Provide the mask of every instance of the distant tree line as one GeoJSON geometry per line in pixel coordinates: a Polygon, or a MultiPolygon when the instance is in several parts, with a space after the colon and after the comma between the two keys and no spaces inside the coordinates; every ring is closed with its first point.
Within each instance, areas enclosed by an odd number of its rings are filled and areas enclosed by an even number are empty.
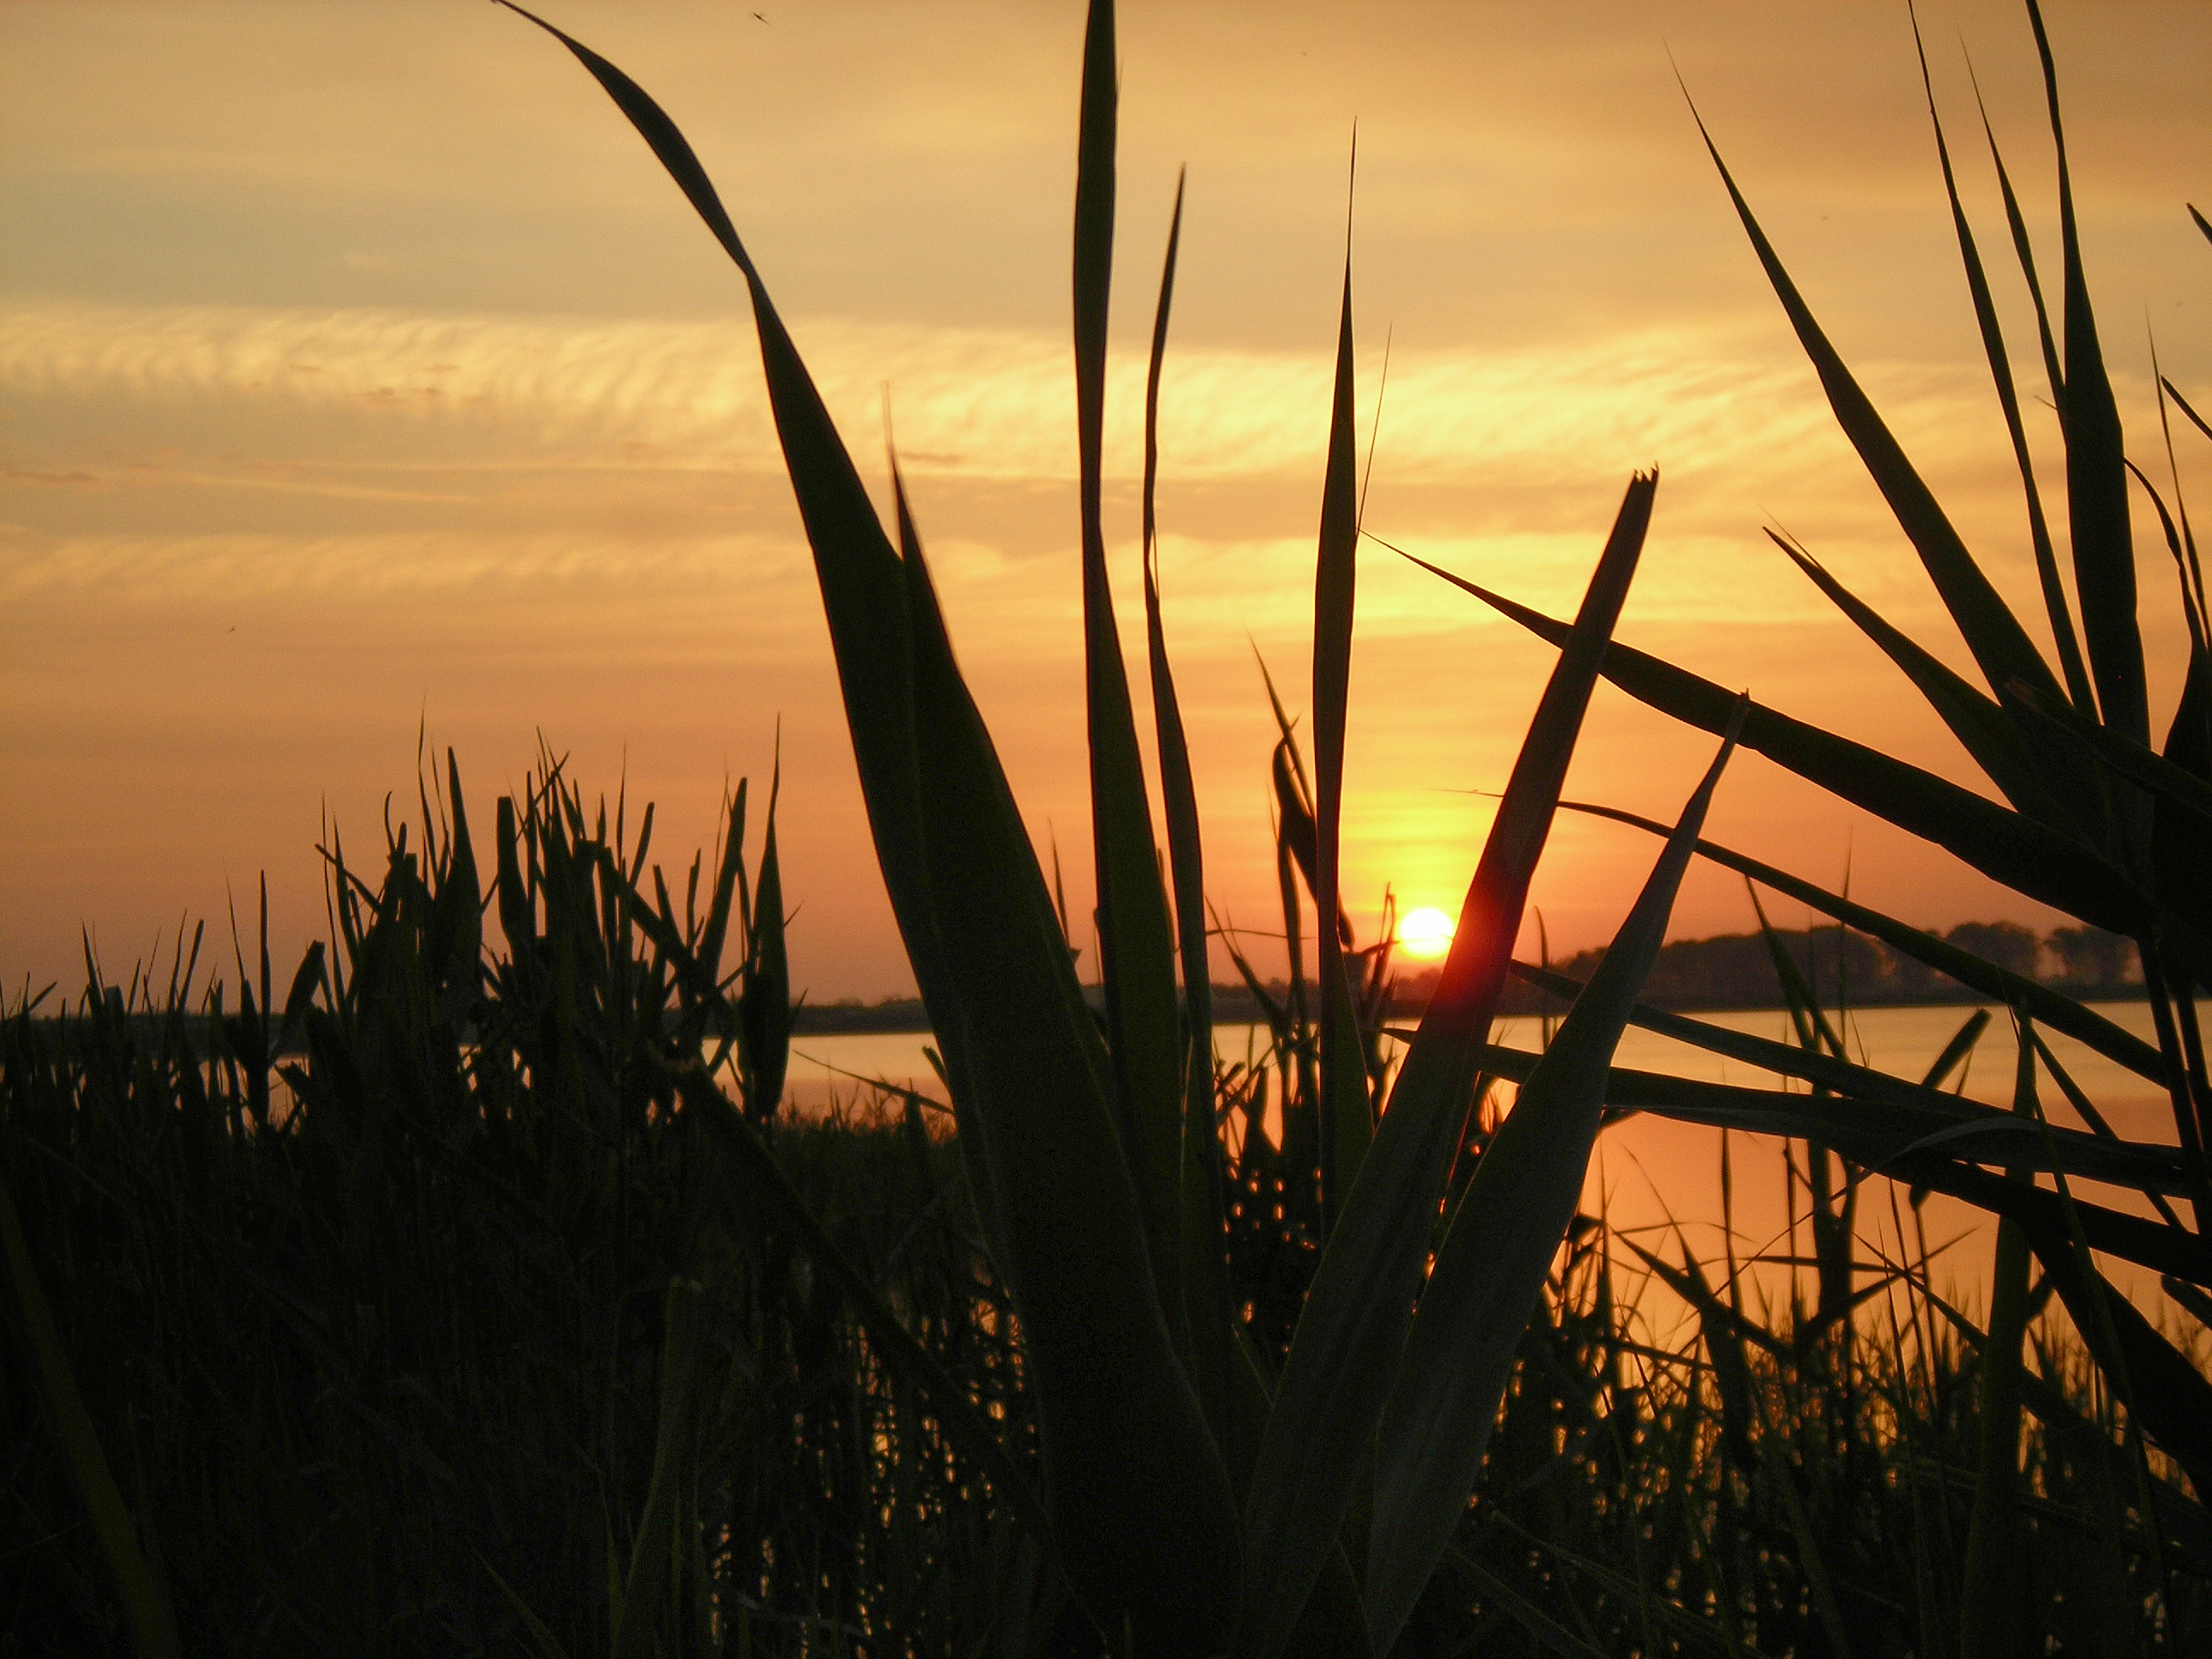
{"type": "MultiPolygon", "coordinates": [[[[2009,971],[2063,988],[2076,996],[2127,996],[2140,984],[2141,972],[2131,943],[2122,936],[2081,926],[2063,927],[2044,936],[2017,922],[1965,922],[1941,935],[1948,942],[2009,971]]],[[[1956,981],[1863,934],[1837,927],[1777,933],[1781,946],[1823,1002],[1864,1006],[1936,1003],[1978,1000],[1956,981]]],[[[1673,942],[1663,946],[1643,989],[1642,1000],[1659,1007],[1717,1009],[1777,1006],[1783,1001],[1780,979],[1766,939],[1750,933],[1673,942]]],[[[1595,948],[1552,963],[1555,972],[1586,981],[1605,953],[1595,948]]],[[[1537,1012],[1544,1001],[1540,993],[1516,982],[1508,991],[1508,1012],[1537,1012]]],[[[1418,1006],[1435,985],[1435,969],[1407,980],[1407,999],[1418,1006]]]]}
{"type": "MultiPolygon", "coordinates": [[[[2005,969],[2059,987],[2077,996],[2123,998],[2135,994],[2142,975],[2131,942],[2119,935],[2075,925],[2041,935],[2018,922],[1965,922],[1940,935],[1949,943],[2005,969]]],[[[1867,1006],[1980,1000],[1954,981],[1864,935],[1838,927],[1776,933],[1781,945],[1824,1003],[1867,1006]]],[[[1782,1005],[1781,984],[1768,944],[1762,935],[1740,933],[1670,943],[1662,947],[1641,994],[1644,1002],[1669,1009],[1765,1008],[1782,1005]]],[[[799,1033],[920,1032],[927,1030],[926,1015],[916,1000],[894,999],[870,1005],[853,1001],[800,1006],[795,1024],[799,1033]]],[[[1249,991],[1242,985],[1213,988],[1215,1018],[1221,1024],[1259,1023],[1266,1017],[1249,991]]],[[[1396,1006],[1410,1014],[1424,1006],[1437,983],[1438,968],[1399,973],[1396,1006]]],[[[1507,985],[1501,1011],[1522,1014],[1545,1012],[1546,998],[1515,980],[1507,985]]],[[[1594,948],[1552,963],[1553,970],[1577,981],[1587,981],[1605,952],[1594,948]]],[[[1288,990],[1279,980],[1269,988],[1279,1005],[1288,990]]]]}

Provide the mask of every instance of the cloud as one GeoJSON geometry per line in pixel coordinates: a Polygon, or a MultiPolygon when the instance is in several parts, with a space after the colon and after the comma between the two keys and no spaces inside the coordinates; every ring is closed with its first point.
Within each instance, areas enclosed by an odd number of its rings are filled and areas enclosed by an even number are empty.
{"type": "Polygon", "coordinates": [[[81,535],[13,548],[0,566],[0,598],[21,605],[91,594],[110,602],[141,605],[228,593],[258,599],[307,595],[400,600],[492,592],[548,600],[561,590],[647,589],[677,595],[741,580],[758,589],[765,580],[796,591],[803,574],[796,550],[778,541],[749,535],[630,541],[595,535],[484,535],[432,532],[364,535],[81,535]]]}
{"type": "MultiPolygon", "coordinates": [[[[0,316],[0,386],[18,397],[58,393],[319,408],[377,421],[518,426],[565,448],[630,466],[703,464],[774,472],[780,465],[750,320],[657,320],[222,307],[23,304],[0,316]]],[[[1772,328],[1644,329],[1510,351],[1401,349],[1392,356],[1381,416],[1376,478],[1393,483],[1559,484],[1651,464],[1763,471],[1832,426],[1808,369],[1775,349],[1772,328]]],[[[888,387],[905,461],[917,475],[1065,481],[1074,471],[1072,378],[1066,346],[1055,334],[835,319],[800,319],[793,331],[848,441],[872,465],[883,388],[888,387]]],[[[1163,467],[1176,482],[1316,476],[1325,441],[1330,365],[1326,353],[1205,348],[1170,352],[1163,392],[1163,467]]],[[[1908,424],[1948,433],[1965,404],[1986,402],[1966,372],[1925,366],[1889,375],[1908,424]]],[[[1109,470],[1134,477],[1141,463],[1142,361],[1125,348],[1109,386],[1109,470]]],[[[1372,421],[1379,356],[1370,352],[1362,379],[1363,426],[1372,421]]]]}

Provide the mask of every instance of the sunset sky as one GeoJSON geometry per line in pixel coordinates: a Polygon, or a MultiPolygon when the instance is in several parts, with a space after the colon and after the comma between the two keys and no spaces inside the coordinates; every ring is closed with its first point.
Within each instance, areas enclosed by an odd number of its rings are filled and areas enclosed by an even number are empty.
{"type": "MultiPolygon", "coordinates": [[[[738,277],[604,94],[554,42],[490,3],[0,3],[0,963],[7,992],[81,982],[81,927],[116,977],[201,916],[222,936],[267,872],[281,974],[325,923],[318,842],[326,817],[373,877],[386,816],[415,817],[417,731],[456,750],[479,824],[550,744],[588,791],[658,802],[657,855],[674,876],[711,836],[726,779],[767,780],[779,720],[793,981],[817,1001],[911,987],[869,845],[811,569],[769,422],[738,277]]],[[[1161,524],[1168,628],[1198,768],[1212,901],[1239,925],[1275,926],[1265,769],[1273,729],[1254,652],[1302,712],[1351,137],[1358,124],[1354,276],[1363,446],[1391,340],[1365,522],[1376,534],[1554,613],[1571,611],[1632,468],[1661,469],[1656,517],[1620,635],[1770,702],[1964,780],[1969,764],[1896,673],[1770,545],[1774,525],[1954,665],[1968,661],[1917,562],[1840,434],[1735,220],[1674,81],[1678,70],[1808,297],[1990,572],[2041,639],[2019,489],[1960,272],[1903,3],[1364,5],[1123,6],[1116,365],[1109,392],[1109,542],[1142,712],[1135,504],[1144,352],[1177,166],[1190,169],[1182,269],[1163,401],[1161,524]]],[[[961,656],[1040,847],[1056,836],[1077,910],[1089,899],[1067,280],[1080,3],[544,3],[547,15],[629,70],[684,126],[716,180],[872,488],[882,484],[882,386],[961,656]]],[[[2212,405],[2212,256],[2183,204],[2212,209],[2212,7],[2051,0],[2088,266],[2133,456],[2163,479],[2146,340],[2200,409],[2212,405]]],[[[1362,550],[1346,817],[1346,890],[1364,934],[1383,891],[1455,912],[1553,653],[1370,541],[1362,550]]],[[[1921,9],[1939,96],[2027,388],[2042,382],[1966,73],[1970,57],[2055,283],[2054,171],[2032,39],[2019,6],[1930,0],[1921,9]]],[[[2045,915],[1749,755],[1733,763],[1707,833],[1923,925],[2045,915]]],[[[1711,744],[1601,687],[1568,791],[1672,818],[1711,744]]],[[[1656,850],[1632,830],[1563,820],[1534,889],[1556,951],[1609,938],[1656,850]]],[[[2170,717],[2184,639],[2169,564],[2137,514],[2154,721],[2170,717]]],[[[1741,884],[1706,870],[1685,886],[1675,934],[1749,927],[1741,884]]],[[[2212,447],[2179,433],[2185,484],[2212,503],[2212,447]]]]}

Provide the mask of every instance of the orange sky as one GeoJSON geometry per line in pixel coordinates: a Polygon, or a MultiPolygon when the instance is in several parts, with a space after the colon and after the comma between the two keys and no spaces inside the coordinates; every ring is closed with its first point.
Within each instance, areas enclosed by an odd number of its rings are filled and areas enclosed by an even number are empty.
{"type": "MultiPolygon", "coordinates": [[[[545,38],[489,5],[120,4],[0,5],[0,968],[8,988],[76,979],[82,925],[114,975],[267,873],[283,955],[323,926],[316,842],[325,811],[372,862],[387,793],[411,816],[417,726],[457,749],[478,817],[525,775],[542,731],[587,787],[659,801],[660,856],[678,867],[710,836],[725,776],[765,776],[780,717],[794,979],[818,1000],[909,985],[868,847],[810,567],[768,426],[750,323],[736,276],[600,91],[545,38]]],[[[1892,671],[1765,543],[1776,523],[1950,661],[1966,660],[1916,562],[1832,423],[1698,143],[1668,63],[1672,55],[1806,294],[2003,590],[2033,603],[2017,488],[1958,271],[1902,5],[1124,6],[1117,369],[1109,393],[1109,512],[1126,641],[1138,645],[1133,503],[1142,355],[1176,166],[1191,179],[1163,428],[1164,575],[1218,908],[1261,929],[1273,913],[1259,650],[1302,706],[1350,127],[1359,122],[1356,293],[1363,431],[1393,337],[1366,521],[1373,532],[1554,612],[1571,609],[1632,468],[1662,469],[1657,517],[1621,635],[1771,702],[1963,779],[1966,763],[1892,671]]],[[[1058,835],[1076,907],[1088,896],[1066,266],[1081,6],[1068,4],[556,6],[550,15],[634,73],[691,134],[870,474],[884,382],[957,646],[1036,836],[1058,835]]],[[[2057,0],[2051,8],[2090,270],[2133,453],[2160,477],[2144,322],[2172,378],[2212,401],[2212,263],[2181,204],[2212,205],[2212,9],[2057,0]]],[[[1346,891],[1364,926],[1382,890],[1454,911],[1552,653],[1370,544],[1363,554],[1346,821],[1346,891]]],[[[2037,913],[1748,755],[1734,763],[1707,832],[1924,924],[2037,913]]],[[[1963,65],[1968,52],[2051,263],[2051,161],[2030,39],[2015,7],[1932,2],[1921,13],[1964,177],[2017,347],[2029,344],[1963,65]]],[[[1601,688],[1569,790],[1671,817],[1711,745],[1601,688]]],[[[1563,822],[1535,885],[1556,950],[1609,937],[1652,854],[1633,832],[1563,822]]],[[[2182,638],[2167,565],[2137,522],[2155,709],[2170,710],[2182,638]]],[[[1748,926],[1741,886],[1704,872],[1684,889],[1677,934],[1748,926]]],[[[2185,443],[2185,480],[2212,500],[2205,446],[2185,443]]]]}

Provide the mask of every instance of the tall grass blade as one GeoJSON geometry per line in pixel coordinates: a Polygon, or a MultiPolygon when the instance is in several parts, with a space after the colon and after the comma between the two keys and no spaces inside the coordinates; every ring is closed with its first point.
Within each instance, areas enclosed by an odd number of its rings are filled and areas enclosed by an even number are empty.
{"type": "Polygon", "coordinates": [[[1115,1121],[1108,1066],[1052,908],[1051,900],[988,735],[950,653],[925,564],[909,562],[920,760],[932,783],[921,800],[929,878],[962,1016],[974,1037],[978,1123],[995,1176],[1003,1234],[1036,1395],[1051,1510],[1067,1577],[1103,1629],[1117,1629],[1127,1613],[1148,1652],[1205,1652],[1224,1639],[1237,1582],[1234,1505],[1224,1467],[1169,1333],[1147,1248],[1146,1222],[1115,1121]]]}
{"type": "Polygon", "coordinates": [[[1167,912],[1126,670],[1109,585],[1102,518],[1103,415],[1115,185],[1116,73],[1113,6],[1105,0],[1093,0],[1085,31],[1074,224],[1074,337],[1086,705],[1100,953],[1116,1111],[1140,1201],[1155,1279],[1161,1287],[1171,1328],[1183,1338],[1181,1298],[1171,1292],[1178,1282],[1183,1058],[1175,991],[1174,936],[1167,912]]]}
{"type": "Polygon", "coordinates": [[[793,1018],[784,908],[775,820],[780,788],[780,749],[772,772],[770,793],[763,824],[763,841],[755,892],[748,957],[749,963],[738,1012],[744,1030],[745,1109],[759,1121],[773,1118],[781,1097],[787,1069],[793,1018]]]}
{"type": "Polygon", "coordinates": [[[1973,79],[1978,107],[1998,183],[2016,259],[2031,298],[2036,319],[2039,345],[2054,410],[2063,408],[2064,379],[2058,349],[2025,218],[1975,76],[1973,79]]]}
{"type": "MultiPolygon", "coordinates": [[[[2027,440],[2008,355],[1978,249],[1960,198],[1942,125],[1936,106],[1916,13],[1911,21],[1923,83],[1948,202],[1978,324],[2022,482],[2033,551],[2046,612],[2069,695],[2077,708],[2094,710],[2095,704],[2059,572],[2027,440]]],[[[2016,216],[2008,179],[2003,182],[2008,202],[2016,216]]],[[[2041,316],[2040,290],[2036,293],[2037,313],[2041,316]]]]}
{"type": "MultiPolygon", "coordinates": [[[[1130,1619],[1149,1652],[1204,1651],[1222,1641],[1237,1592],[1234,1508],[1224,1470],[1168,1334],[1147,1247],[1147,1230],[1115,1116],[1108,1065],[1075,981],[1049,895],[993,747],[953,659],[925,565],[894,553],[799,356],[688,142],[636,83],[596,54],[535,18],[576,55],[636,126],[748,280],[773,409],[822,588],[878,854],[963,1118],[979,1138],[1036,1391],[1049,1513],[1068,1580],[1105,1630],[1130,1619]]],[[[1170,1124],[1178,1117],[1172,1024],[1168,1033],[1170,1124]]],[[[1110,55],[1085,75],[1110,90],[1110,55]]]]}
{"type": "Polygon", "coordinates": [[[2080,819],[2081,781],[2049,750],[2029,743],[2000,702],[1980,691],[1881,617],[1797,544],[1770,530],[1767,535],[1828,598],[1900,668],[1977,763],[2016,810],[2058,831],[2079,836],[2090,826],[2080,819]]]}
{"type": "MultiPolygon", "coordinates": [[[[1896,1133],[1914,1134],[1913,1145],[1925,1146],[1936,1136],[2008,1144],[2028,1136],[2006,1114],[1945,1091],[1849,1061],[1821,1048],[1785,1043],[1639,1004],[1631,1011],[1630,1023],[1659,1035],[1780,1075],[1799,1078],[1840,1097],[1881,1104],[1896,1115],[1889,1121],[1896,1133]]],[[[2120,1144],[2108,1137],[2087,1137],[2076,1131],[2053,1130],[2054,1143],[2064,1152],[2069,1171],[2155,1193],[2175,1192],[2186,1177],[2176,1150],[2151,1144],[2120,1144]]],[[[1978,1011],[1965,1022],[1930,1072],[1938,1079],[1954,1066],[1987,1023],[1987,1011],[1978,1011]]],[[[1516,963],[1516,975],[1571,1001],[1583,991],[1580,981],[1516,963]]]]}
{"type": "MultiPolygon", "coordinates": [[[[1996,966],[1955,945],[1773,866],[1716,843],[1700,842],[1698,854],[1826,915],[1977,991],[2008,1006],[2024,1008],[2040,1024],[2061,1030],[2137,1075],[2163,1085],[2167,1078],[2166,1062],[2159,1049],[2087,1007],[2033,980],[1996,966]]],[[[1628,824],[1663,838],[1668,826],[1616,808],[1585,802],[1562,801],[1563,809],[1628,824]]]]}
{"type": "Polygon", "coordinates": [[[1246,1505],[1243,1649],[1264,1656],[1281,1649],[1331,1548],[1395,1376],[1433,1233],[1437,1206],[1471,1106],[1474,1079],[1533,873],[1545,841],[1584,710],[1648,529],[1656,475],[1633,477],[1579,611],[1530,725],[1464,902],[1451,950],[1361,1169],[1319,1261],[1292,1341],[1246,1505]]]}
{"type": "Polygon", "coordinates": [[[1776,253],[1692,106],[1692,117],[1767,276],[1821,382],[1835,416],[1914,547],[1992,690],[2017,677],[2057,694],[2058,684],[2021,626],[1971,556],[1956,531],[1819,325],[1776,253]]]}
{"type": "MultiPolygon", "coordinates": [[[[1980,1208],[2020,1219],[2040,1254],[2042,1240],[2066,1224],[2065,1212],[2056,1194],[2041,1188],[2020,1188],[1907,1134],[1883,1108],[1827,1097],[1705,1082],[1629,1068],[1613,1067],[1606,1089],[1608,1109],[1618,1113],[1647,1111],[1669,1119],[1780,1137],[1813,1139],[1870,1170],[1963,1199],[1980,1208]]],[[[2077,1199],[2072,1202],[2092,1249],[2212,1287],[2212,1247],[2192,1232],[2077,1199]]],[[[1969,1127],[1982,1142],[1972,1153],[1999,1163],[2026,1162],[2040,1170],[2069,1169],[2081,1148],[2082,1158],[2107,1159],[2111,1146],[2085,1138],[2054,1152],[2014,1128],[1980,1121],[1969,1127]]],[[[1525,1083],[1541,1056],[1530,1051],[1488,1043],[1481,1053],[1482,1069],[1497,1079],[1525,1083]]],[[[2120,1183],[2139,1188],[2151,1172],[2131,1159],[2120,1183]]],[[[1984,1107],[1990,1120],[2009,1115],[1984,1107]]],[[[1967,1144],[1963,1127],[1955,1144],[1967,1144]]]]}
{"type": "Polygon", "coordinates": [[[2099,763],[2155,798],[2161,806],[2172,805],[2194,823],[2193,834],[2199,838],[2212,833],[2212,785],[2194,771],[2110,726],[2096,724],[2068,706],[2050,702],[2022,687],[2008,688],[2014,702],[2027,709],[2038,729],[2063,743],[2085,749],[2099,763]]]}
{"type": "Polygon", "coordinates": [[[890,899],[957,1095],[969,1067],[963,1032],[954,1010],[922,870],[914,749],[912,683],[902,569],[817,392],[753,264],[693,151],[672,121],[628,76],[591,50],[508,0],[500,0],[562,42],[602,86],[639,132],[743,275],[753,305],[773,414],[815,563],[871,828],[890,899]]]}
{"type": "MultiPolygon", "coordinates": [[[[2103,1277],[2087,1256],[2089,1249],[2111,1249],[2091,1232],[2092,1209],[2062,1192],[2038,1194],[2051,1200],[2036,1218],[2021,1217],[2032,1248],[2056,1286],[2057,1294],[2106,1376],[2113,1379],[2143,1431],[2181,1466],[2199,1494],[2212,1490],[2212,1382],[2103,1277]]],[[[2202,1272],[2179,1274],[2203,1286],[2207,1278],[2202,1272]]]]}
{"type": "MultiPolygon", "coordinates": [[[[1316,912],[1324,919],[1340,913],[1340,833],[1346,717],[1355,603],[1358,522],[1351,255],[1346,246],[1314,593],[1313,690],[1316,912]]],[[[1317,930],[1317,966],[1322,1002],[1322,1140],[1324,1226],[1330,1224],[1355,1178],[1370,1134],[1364,1052],[1353,1006],[1340,930],[1323,926],[1317,930]]]]}
{"type": "Polygon", "coordinates": [[[1483,1155],[1440,1247],[1413,1319],[1395,1387],[1379,1424],[1374,1520],[1364,1591],[1376,1651],[1390,1650],[1466,1510],[1522,1334],[1577,1204],[1601,1118],[1610,1061],[1640,987],[1661,945],[1677,890],[1737,734],[1732,726],[1618,935],[1483,1155]]]}
{"type": "MultiPolygon", "coordinates": [[[[1746,720],[1741,744],[1838,795],[1945,849],[1998,881],[2110,931],[2137,937],[2151,925],[2154,907],[2118,870],[2076,841],[1920,769],[1754,702],[1746,720]]],[[[1639,700],[1688,724],[1717,733],[1724,729],[1735,696],[1716,684],[1616,641],[1604,659],[1604,676],[1639,700]]],[[[1413,560],[1554,644],[1566,637],[1566,625],[1417,558],[1413,560]]]]}
{"type": "Polygon", "coordinates": [[[1145,410],[1145,459],[1141,495],[1143,572],[1148,659],[1183,988],[1184,1042],[1181,1137],[1179,1261],[1176,1277],[1161,1291],[1180,1297],[1192,1378],[1241,1494],[1264,1414],[1244,1411],[1226,1266],[1222,1150],[1215,1123],[1212,1004],[1200,824],[1188,748],[1167,647],[1159,587],[1157,505],[1158,400],[1179,246],[1184,182],[1179,173],[1149,357],[1145,410]]]}
{"type": "Polygon", "coordinates": [[[2136,586],[2120,421],[2105,366],[2084,276],[2052,55],[2037,0],[2028,0],[2027,9],[2041,61],[2057,167],[2062,249],[2065,392],[2062,405],[2066,451],[2069,531],[2087,655],[2105,724],[2146,745],[2150,741],[2143,658],[2136,617],[2136,586]]]}
{"type": "MultiPolygon", "coordinates": [[[[930,1014],[932,1032],[944,1050],[945,1085],[954,1115],[962,1159],[983,1241],[997,1270],[1011,1278],[1015,1253],[1007,1242],[997,1172],[988,1129],[980,1112],[972,1066],[963,1063],[972,1043],[963,1014],[953,1000],[950,974],[933,905],[922,908],[939,1000],[932,1004],[925,988],[931,985],[908,939],[907,946],[930,1014]]],[[[902,578],[914,592],[912,604],[934,616],[934,597],[895,452],[887,457],[892,482],[902,578]]],[[[1065,949],[1064,906],[1055,882],[1054,915],[1065,949]]],[[[941,620],[933,631],[942,635],[941,620]]],[[[1073,957],[1067,957],[1072,979],[1073,957]]],[[[879,866],[884,857],[878,845],[879,866]]]]}
{"type": "MultiPolygon", "coordinates": [[[[459,1012],[476,988],[482,951],[483,896],[463,799],[456,757],[450,747],[447,757],[451,825],[446,865],[432,909],[432,959],[453,989],[445,1011],[450,1018],[459,1012]]],[[[264,885],[263,954],[264,1009],[267,1012],[268,990],[264,885]]]]}

